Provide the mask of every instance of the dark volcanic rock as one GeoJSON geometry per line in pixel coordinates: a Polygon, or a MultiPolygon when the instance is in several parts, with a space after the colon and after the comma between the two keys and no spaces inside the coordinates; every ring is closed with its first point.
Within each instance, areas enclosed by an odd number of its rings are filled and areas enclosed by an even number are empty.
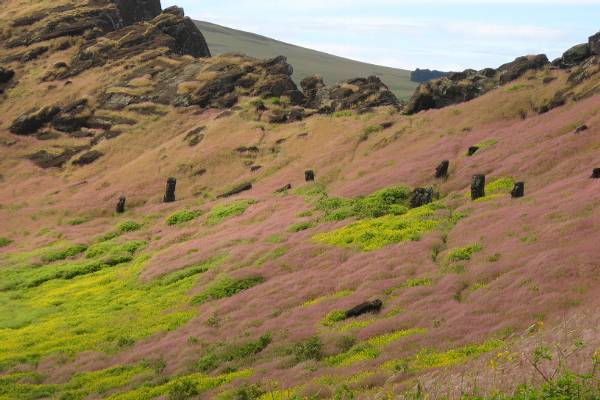
{"type": "Polygon", "coordinates": [[[81,166],[87,165],[92,163],[104,155],[102,152],[94,150],[86,152],[77,159],[72,162],[74,165],[81,166]]]}
{"type": "Polygon", "coordinates": [[[116,208],[116,212],[120,214],[125,212],[126,201],[126,197],[124,196],[120,196],[116,208]]]}
{"type": "Polygon", "coordinates": [[[161,13],[162,9],[160,0],[116,0],[116,4],[122,21],[125,26],[134,24],[135,23],[152,19],[159,15],[161,13]]]}
{"type": "Polygon", "coordinates": [[[305,180],[306,182],[310,182],[315,181],[315,174],[313,170],[309,170],[305,171],[305,180]]]}
{"type": "Polygon", "coordinates": [[[176,184],[177,182],[176,178],[170,177],[169,179],[168,177],[165,193],[163,200],[164,203],[168,203],[173,202],[177,199],[175,198],[176,184]]]}
{"type": "Polygon", "coordinates": [[[60,113],[55,116],[52,121],[52,126],[59,131],[72,133],[80,131],[84,127],[90,127],[90,120],[93,115],[93,110],[88,105],[88,100],[84,98],[73,102],[65,106],[60,113]]]}
{"type": "Polygon", "coordinates": [[[577,134],[581,133],[589,129],[587,125],[584,124],[584,125],[579,126],[575,131],[574,133],[577,134]]]}
{"type": "Polygon", "coordinates": [[[242,192],[247,191],[252,189],[252,184],[250,183],[243,183],[226,192],[216,197],[220,198],[224,198],[233,196],[242,192]]]}
{"type": "Polygon", "coordinates": [[[591,56],[591,53],[589,44],[585,43],[574,46],[564,53],[563,53],[562,57],[552,63],[562,68],[566,68],[574,66],[579,64],[591,56]]]}
{"type": "Polygon", "coordinates": [[[417,208],[427,204],[431,203],[433,199],[433,188],[416,188],[413,192],[410,199],[410,204],[411,208],[417,208]]]}
{"type": "Polygon", "coordinates": [[[472,146],[468,148],[467,156],[473,156],[479,149],[479,147],[477,146],[472,146]]]}
{"type": "Polygon", "coordinates": [[[600,168],[594,168],[591,178],[594,179],[600,179],[600,168]]]}
{"type": "Polygon", "coordinates": [[[292,185],[290,184],[288,184],[276,190],[275,193],[282,193],[287,192],[287,191],[292,189],[292,185]]]}
{"type": "Polygon", "coordinates": [[[188,144],[188,146],[193,147],[199,144],[204,138],[204,134],[202,132],[206,129],[204,128],[206,127],[202,126],[193,129],[187,133],[184,139],[184,142],[188,144]]]}
{"type": "Polygon", "coordinates": [[[422,69],[417,68],[416,70],[411,72],[410,79],[412,82],[423,83],[433,79],[441,78],[447,75],[449,73],[436,70],[422,69]]]}
{"type": "Polygon", "coordinates": [[[27,157],[29,159],[37,165],[38,167],[46,169],[51,168],[60,168],[76,154],[85,149],[85,147],[69,147],[67,148],[63,148],[56,152],[50,152],[46,150],[42,150],[35,153],[27,157]]]}
{"type": "Polygon", "coordinates": [[[61,111],[59,107],[55,106],[48,106],[41,109],[33,109],[17,118],[12,124],[9,129],[12,133],[19,135],[28,135],[36,133],[41,128],[48,123],[61,111]]]}
{"type": "Polygon", "coordinates": [[[476,200],[477,199],[485,196],[485,175],[481,174],[477,174],[479,175],[475,175],[472,177],[471,190],[471,196],[472,200],[476,200]]]}
{"type": "Polygon", "coordinates": [[[525,183],[523,182],[517,182],[512,190],[511,195],[514,198],[520,198],[524,196],[525,192],[525,183]]]}
{"type": "Polygon", "coordinates": [[[444,178],[448,176],[449,162],[448,160],[443,160],[436,168],[435,178],[444,178]]]}
{"type": "Polygon", "coordinates": [[[346,311],[345,315],[345,319],[357,317],[364,314],[369,313],[377,313],[382,309],[383,304],[381,300],[378,299],[371,302],[366,302],[358,305],[349,310],[346,311]]]}
{"type": "Polygon", "coordinates": [[[0,84],[8,83],[13,77],[14,77],[15,73],[14,71],[3,67],[0,67],[0,84]]]}
{"type": "Polygon", "coordinates": [[[530,70],[540,69],[549,64],[547,57],[543,55],[520,57],[510,63],[504,64],[496,70],[490,68],[479,71],[471,70],[449,73],[446,77],[429,81],[420,85],[416,90],[409,102],[404,109],[405,114],[413,114],[425,110],[444,107],[471,100],[484,94],[501,85],[517,79],[530,70]]]}
{"type": "Polygon", "coordinates": [[[588,42],[590,53],[593,55],[600,55],[600,32],[597,33],[589,37],[588,42]]]}
{"type": "Polygon", "coordinates": [[[378,77],[374,76],[366,78],[356,78],[341,82],[336,85],[318,91],[317,96],[321,112],[330,112],[342,110],[348,110],[359,109],[382,106],[399,106],[398,99],[378,77]]]}

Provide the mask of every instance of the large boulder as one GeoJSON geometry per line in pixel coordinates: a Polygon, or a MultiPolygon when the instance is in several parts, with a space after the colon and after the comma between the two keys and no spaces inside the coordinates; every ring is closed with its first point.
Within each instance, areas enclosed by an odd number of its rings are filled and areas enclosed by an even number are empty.
{"type": "Polygon", "coordinates": [[[371,76],[366,78],[356,78],[340,82],[332,87],[328,87],[318,92],[319,107],[322,112],[330,112],[342,110],[358,110],[366,108],[382,106],[393,106],[397,107],[399,103],[397,98],[379,78],[375,76],[371,76]]]}
{"type": "Polygon", "coordinates": [[[589,47],[591,55],[600,55],[600,32],[597,33],[589,37],[588,42],[589,47]]]}
{"type": "Polygon", "coordinates": [[[21,115],[16,119],[14,120],[9,129],[11,133],[18,135],[30,135],[35,133],[46,124],[50,122],[61,110],[58,106],[48,106],[40,109],[35,108],[21,115]]]}
{"type": "Polygon", "coordinates": [[[560,59],[553,63],[554,64],[560,67],[566,68],[578,65],[584,61],[591,56],[590,46],[586,43],[585,43],[574,46],[565,52],[560,59]]]}
{"type": "Polygon", "coordinates": [[[519,57],[512,62],[503,65],[498,68],[499,80],[500,84],[505,84],[519,78],[526,72],[530,70],[537,70],[542,68],[549,64],[547,56],[543,54],[534,55],[519,57]]]}

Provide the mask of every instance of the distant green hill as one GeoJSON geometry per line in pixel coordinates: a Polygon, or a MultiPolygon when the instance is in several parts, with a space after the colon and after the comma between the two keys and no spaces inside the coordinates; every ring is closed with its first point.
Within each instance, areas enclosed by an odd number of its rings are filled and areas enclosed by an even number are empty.
{"type": "Polygon", "coordinates": [[[297,46],[279,41],[255,34],[225,27],[206,22],[196,21],[197,25],[204,35],[213,54],[216,55],[231,52],[238,52],[259,58],[269,58],[281,55],[287,56],[289,62],[294,68],[294,79],[298,82],[303,78],[310,75],[318,74],[322,76],[327,84],[332,84],[345,79],[364,76],[375,75],[381,78],[400,99],[407,99],[412,95],[417,84],[410,81],[410,71],[364,63],[297,46]]]}

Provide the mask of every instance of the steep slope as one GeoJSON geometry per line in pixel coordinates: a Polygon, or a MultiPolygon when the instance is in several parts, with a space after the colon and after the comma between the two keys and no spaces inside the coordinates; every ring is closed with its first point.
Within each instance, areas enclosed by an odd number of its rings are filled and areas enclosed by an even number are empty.
{"type": "Polygon", "coordinates": [[[340,81],[360,76],[377,76],[390,87],[396,96],[402,99],[408,99],[418,84],[411,82],[409,71],[364,63],[293,45],[275,40],[259,35],[229,28],[202,21],[195,22],[204,35],[212,51],[216,55],[235,52],[244,53],[252,57],[264,59],[276,57],[280,55],[285,56],[294,68],[294,78],[298,83],[305,77],[316,74],[321,75],[327,84],[334,84],[340,81]]]}
{"type": "Polygon", "coordinates": [[[600,147],[600,76],[596,57],[570,70],[544,66],[524,71],[517,79],[468,102],[406,116],[377,79],[357,79],[327,89],[317,80],[296,88],[285,59],[261,60],[238,56],[212,56],[186,39],[199,37],[177,10],[145,16],[136,24],[106,25],[106,32],[73,33],[13,47],[7,43],[42,32],[54,33],[55,21],[76,20],[84,26],[99,15],[123,16],[113,2],[76,2],[44,4],[9,0],[0,13],[2,32],[0,83],[0,399],[74,398],[149,399],[192,399],[435,398],[510,398],[523,383],[526,398],[597,399],[600,337],[597,242],[600,223],[600,179],[591,179],[600,147]],[[469,191],[474,174],[486,174],[486,196],[473,201],[469,191]],[[559,93],[566,93],[564,104],[540,113],[540,108],[559,93]],[[525,183],[525,197],[512,198],[510,194],[517,180],[525,183]],[[170,177],[177,178],[173,203],[164,187],[170,177]],[[436,167],[444,160],[450,161],[447,176],[435,177],[436,167]],[[15,27],[15,22],[34,15],[37,22],[15,27]],[[124,213],[115,211],[124,196],[124,213]]]}

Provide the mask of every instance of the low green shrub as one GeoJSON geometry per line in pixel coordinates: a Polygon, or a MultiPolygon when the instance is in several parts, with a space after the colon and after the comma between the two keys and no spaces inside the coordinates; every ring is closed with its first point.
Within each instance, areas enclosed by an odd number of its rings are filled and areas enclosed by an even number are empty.
{"type": "Polygon", "coordinates": [[[209,301],[230,297],[242,291],[249,289],[262,283],[266,280],[262,277],[258,276],[241,279],[234,279],[225,275],[213,282],[199,294],[193,297],[191,301],[192,304],[202,304],[209,301]]]}
{"type": "Polygon", "coordinates": [[[74,257],[86,251],[87,246],[82,244],[76,244],[70,246],[55,250],[50,251],[41,255],[40,258],[43,262],[48,263],[67,259],[68,258],[74,257]]]}
{"type": "Polygon", "coordinates": [[[315,225],[314,222],[308,221],[303,221],[305,222],[301,222],[293,224],[288,230],[290,232],[296,233],[302,231],[312,228],[315,225]]]}
{"type": "Polygon", "coordinates": [[[14,241],[10,239],[5,237],[0,237],[0,248],[3,247],[5,247],[11,245],[13,242],[14,241]]]}
{"type": "Polygon", "coordinates": [[[202,212],[198,211],[186,210],[181,210],[170,215],[166,220],[166,224],[170,226],[177,225],[190,221],[200,216],[202,212]]]}
{"type": "Polygon", "coordinates": [[[338,322],[345,320],[347,314],[343,311],[337,310],[335,310],[330,312],[320,321],[321,325],[329,327],[333,326],[338,322]]]}
{"type": "Polygon", "coordinates": [[[461,248],[457,248],[450,250],[447,256],[447,260],[450,262],[461,261],[466,261],[470,260],[473,255],[474,254],[482,250],[482,246],[477,243],[461,248]]]}
{"type": "Polygon", "coordinates": [[[201,357],[197,364],[197,368],[204,373],[212,371],[220,366],[222,363],[245,359],[261,352],[272,342],[272,336],[270,333],[266,333],[255,340],[239,343],[212,346],[205,355],[201,357]]]}
{"type": "Polygon", "coordinates": [[[138,230],[141,229],[142,225],[136,222],[132,221],[126,221],[119,223],[117,226],[117,230],[122,233],[133,232],[138,230]]]}
{"type": "Polygon", "coordinates": [[[224,220],[233,217],[241,215],[252,205],[258,203],[254,200],[241,200],[219,205],[213,207],[208,214],[206,224],[213,226],[218,224],[224,220]]]}
{"type": "Polygon", "coordinates": [[[311,336],[311,337],[301,342],[295,344],[292,350],[296,361],[299,362],[311,360],[316,360],[318,361],[322,359],[324,355],[323,352],[323,344],[321,340],[318,336],[311,336]]]}

